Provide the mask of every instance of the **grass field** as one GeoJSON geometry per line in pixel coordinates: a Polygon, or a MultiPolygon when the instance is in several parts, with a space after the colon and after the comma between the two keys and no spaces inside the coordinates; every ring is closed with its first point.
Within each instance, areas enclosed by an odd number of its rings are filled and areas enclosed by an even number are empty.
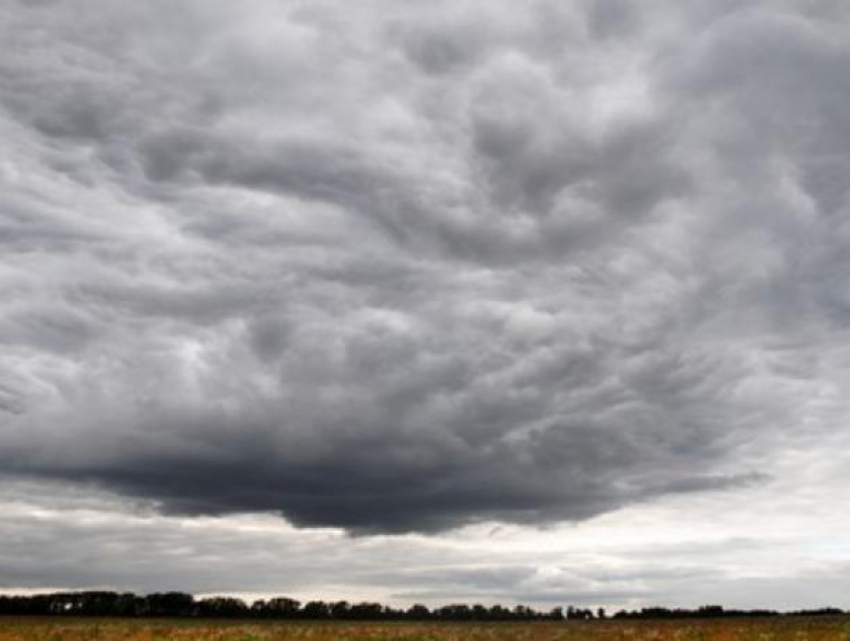
{"type": "Polygon", "coordinates": [[[475,624],[385,623],[286,623],[243,621],[80,619],[0,618],[0,641],[119,641],[191,640],[220,641],[287,641],[294,640],[329,641],[511,641],[585,641],[619,640],[642,641],[731,641],[735,640],[758,641],[850,641],[850,618],[843,617],[659,622],[600,621],[592,622],[475,624]]]}

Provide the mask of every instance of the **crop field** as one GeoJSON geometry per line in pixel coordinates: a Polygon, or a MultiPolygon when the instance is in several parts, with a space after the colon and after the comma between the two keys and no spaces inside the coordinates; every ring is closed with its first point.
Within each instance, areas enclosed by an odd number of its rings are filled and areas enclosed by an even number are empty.
{"type": "Polygon", "coordinates": [[[120,641],[190,640],[219,641],[368,641],[586,641],[620,640],[639,641],[732,641],[736,640],[757,641],[850,641],[850,618],[844,617],[690,621],[626,621],[438,624],[432,623],[314,623],[156,619],[151,620],[23,618],[0,618],[0,641],[120,641]]]}

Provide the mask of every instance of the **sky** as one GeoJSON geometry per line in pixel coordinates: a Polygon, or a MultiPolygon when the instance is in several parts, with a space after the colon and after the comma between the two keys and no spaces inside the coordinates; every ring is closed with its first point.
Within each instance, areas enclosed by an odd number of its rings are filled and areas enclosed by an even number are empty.
{"type": "Polygon", "coordinates": [[[850,607],[850,247],[850,4],[843,0],[363,0],[148,0],[0,0],[0,590],[109,589],[382,601],[394,604],[468,602],[598,606],[850,607]]]}

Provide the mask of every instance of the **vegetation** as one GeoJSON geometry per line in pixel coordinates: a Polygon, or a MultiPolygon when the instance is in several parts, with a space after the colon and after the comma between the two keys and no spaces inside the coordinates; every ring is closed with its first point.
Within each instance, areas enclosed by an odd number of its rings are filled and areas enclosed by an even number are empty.
{"type": "Polygon", "coordinates": [[[595,611],[571,606],[540,612],[525,606],[518,607],[451,605],[431,609],[419,604],[406,609],[395,609],[376,603],[361,603],[310,601],[303,604],[285,596],[248,603],[232,597],[197,598],[180,592],[157,593],[141,596],[130,593],[91,591],[23,596],[0,596],[0,623],[0,641],[152,641],[156,640],[277,641],[601,641],[610,639],[636,641],[850,641],[850,619],[835,608],[782,615],[771,611],[743,612],[708,605],[696,610],[645,609],[631,612],[621,611],[609,617],[602,608],[595,611]]]}
{"type": "MultiPolygon", "coordinates": [[[[312,601],[302,604],[295,599],[280,597],[256,601],[250,605],[240,599],[231,597],[214,597],[197,600],[190,594],[177,592],[155,593],[143,596],[105,591],[87,591],[19,596],[0,596],[0,614],[17,616],[156,617],[304,620],[327,621],[431,621],[440,622],[463,621],[513,621],[517,622],[609,619],[603,608],[596,611],[570,606],[565,609],[557,607],[547,611],[540,611],[521,605],[513,607],[454,604],[431,609],[419,603],[403,610],[376,603],[361,603],[312,601]]],[[[658,607],[614,613],[612,619],[701,619],[811,615],[837,615],[843,612],[835,608],[795,612],[784,615],[774,611],[760,610],[752,611],[726,610],[720,606],[704,606],[696,610],[672,609],[658,607]]]]}
{"type": "Polygon", "coordinates": [[[712,620],[662,621],[599,620],[591,621],[472,623],[402,622],[313,622],[183,619],[141,619],[34,617],[0,617],[0,641],[195,641],[552,641],[847,641],[850,637],[850,619],[842,616],[829,617],[781,617],[746,619],[737,618],[712,620]]]}

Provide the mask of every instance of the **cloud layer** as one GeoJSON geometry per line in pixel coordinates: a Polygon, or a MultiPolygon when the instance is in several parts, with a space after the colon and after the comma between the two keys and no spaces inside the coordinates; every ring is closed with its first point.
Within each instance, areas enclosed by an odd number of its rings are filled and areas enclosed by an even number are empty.
{"type": "Polygon", "coordinates": [[[841,2],[474,2],[199,2],[4,2],[0,3],[4,55],[0,63],[0,134],[4,143],[0,196],[0,471],[5,477],[69,481],[155,502],[164,513],[191,514],[273,511],[299,526],[335,526],[357,533],[429,532],[493,520],[532,524],[581,519],[666,495],[748,487],[778,476],[774,461],[788,448],[831,448],[843,442],[848,393],[848,312],[850,148],[850,13],[841,2]]]}

